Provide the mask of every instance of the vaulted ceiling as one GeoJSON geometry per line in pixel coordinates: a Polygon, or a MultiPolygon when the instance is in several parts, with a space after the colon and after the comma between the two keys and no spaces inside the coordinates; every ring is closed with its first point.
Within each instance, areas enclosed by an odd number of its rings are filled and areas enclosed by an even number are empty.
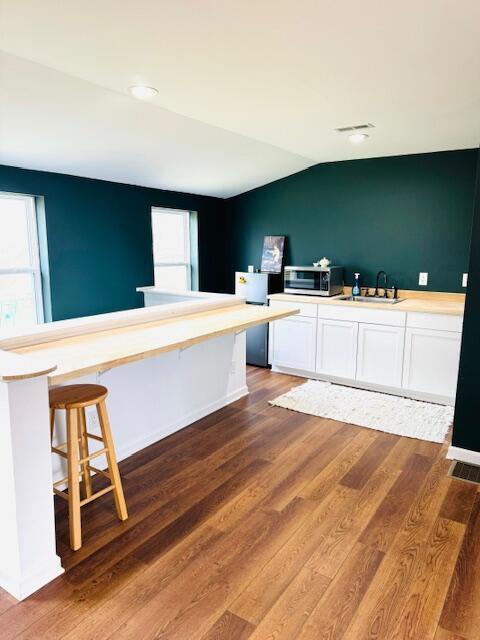
{"type": "Polygon", "coordinates": [[[264,0],[239,2],[235,0],[85,0],[81,2],[50,0],[0,0],[1,65],[0,70],[0,163],[224,197],[239,193],[321,162],[474,147],[480,143],[480,5],[479,0],[363,0],[264,0]],[[356,146],[334,128],[373,122],[367,141],[356,146]],[[148,101],[138,101],[128,94],[129,85],[145,84],[157,87],[159,94],[148,101]]]}

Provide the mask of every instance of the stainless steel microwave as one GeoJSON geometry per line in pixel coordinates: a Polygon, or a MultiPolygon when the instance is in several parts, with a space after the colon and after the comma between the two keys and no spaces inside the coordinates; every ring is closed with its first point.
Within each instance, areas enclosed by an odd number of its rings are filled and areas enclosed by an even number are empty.
{"type": "Polygon", "coordinates": [[[328,296],[334,296],[343,292],[343,268],[338,266],[323,267],[303,266],[286,266],[284,270],[284,291],[287,293],[295,293],[307,295],[328,296]]]}

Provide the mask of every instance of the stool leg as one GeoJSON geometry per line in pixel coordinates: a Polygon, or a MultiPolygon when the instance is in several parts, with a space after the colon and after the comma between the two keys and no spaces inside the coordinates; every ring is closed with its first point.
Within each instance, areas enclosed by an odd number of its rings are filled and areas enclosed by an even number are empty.
{"type": "Polygon", "coordinates": [[[79,475],[79,446],[77,416],[77,410],[66,410],[67,432],[68,472],[68,495],[69,515],[70,545],[73,550],[77,550],[82,546],[81,535],[80,496],[79,475]]]}
{"type": "Polygon", "coordinates": [[[124,520],[128,519],[128,514],[122,487],[121,479],[116,459],[115,451],[107,412],[105,402],[103,401],[97,405],[97,409],[102,435],[107,452],[106,455],[108,464],[108,468],[114,488],[113,491],[116,508],[119,519],[124,520]]]}
{"type": "MultiPolygon", "coordinates": [[[[81,407],[78,411],[80,440],[81,456],[83,460],[89,456],[88,439],[86,433],[86,422],[85,409],[81,407]]],[[[85,493],[85,497],[89,498],[92,494],[92,488],[91,477],[89,467],[89,462],[88,460],[82,464],[82,471],[85,493]]]]}

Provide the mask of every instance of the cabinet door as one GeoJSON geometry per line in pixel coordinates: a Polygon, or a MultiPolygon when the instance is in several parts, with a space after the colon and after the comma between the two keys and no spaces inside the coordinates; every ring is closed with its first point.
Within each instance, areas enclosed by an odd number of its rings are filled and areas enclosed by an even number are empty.
{"type": "Polygon", "coordinates": [[[403,387],[411,390],[454,398],[456,393],[461,341],[461,333],[418,328],[406,328],[404,371],[403,376],[403,387]]]}
{"type": "Polygon", "coordinates": [[[316,372],[351,379],[355,379],[356,369],[358,326],[357,322],[322,319],[318,319],[317,336],[317,345],[316,372]]]}
{"type": "Polygon", "coordinates": [[[278,366],[293,368],[313,372],[315,368],[316,332],[316,318],[310,318],[299,316],[293,316],[274,322],[272,364],[278,366]]]}
{"type": "Polygon", "coordinates": [[[404,327],[387,326],[359,323],[357,362],[357,380],[386,386],[401,388],[402,381],[403,356],[405,332],[404,327]]]}

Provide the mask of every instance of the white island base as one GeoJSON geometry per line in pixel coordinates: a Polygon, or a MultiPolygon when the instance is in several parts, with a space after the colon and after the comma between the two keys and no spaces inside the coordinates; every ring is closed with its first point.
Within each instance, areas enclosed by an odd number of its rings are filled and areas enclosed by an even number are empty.
{"type": "Polygon", "coordinates": [[[56,553],[54,521],[54,508],[51,489],[52,477],[49,426],[48,384],[46,375],[32,378],[0,382],[0,490],[1,508],[0,531],[0,586],[20,601],[63,572],[60,560],[56,553]]]}
{"type": "MultiPolygon", "coordinates": [[[[109,370],[72,379],[69,383],[94,383],[104,385],[108,390],[107,404],[118,460],[123,459],[247,394],[245,352],[245,332],[219,337],[181,349],[126,364],[109,370]]],[[[86,410],[88,431],[100,434],[95,407],[86,410]]],[[[59,480],[66,475],[54,456],[54,481],[59,480]]],[[[56,425],[60,427],[59,435],[64,433],[64,423],[56,425]]],[[[58,420],[62,421],[64,411],[59,413],[58,420]]]]}
{"type": "MultiPolygon", "coordinates": [[[[244,329],[296,313],[294,308],[280,311],[246,305],[243,299],[233,296],[171,304],[45,325],[26,335],[3,336],[0,340],[0,499],[2,507],[0,533],[0,586],[20,601],[62,573],[60,558],[56,555],[52,483],[67,476],[61,462],[50,454],[48,386],[76,382],[97,382],[109,388],[107,403],[117,455],[120,460],[247,394],[244,329]]],[[[99,432],[96,415],[87,410],[87,427],[91,433],[99,432]]],[[[63,443],[63,412],[57,412],[56,437],[63,443]]],[[[95,466],[106,468],[106,460],[99,457],[95,466]]]]}

